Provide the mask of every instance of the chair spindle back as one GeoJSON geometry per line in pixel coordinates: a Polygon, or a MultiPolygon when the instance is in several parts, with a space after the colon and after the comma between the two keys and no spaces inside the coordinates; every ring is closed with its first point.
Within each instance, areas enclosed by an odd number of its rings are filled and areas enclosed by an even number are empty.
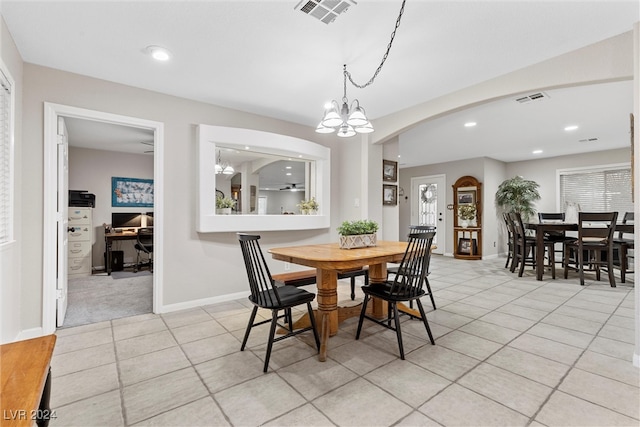
{"type": "Polygon", "coordinates": [[[237,234],[242,251],[249,282],[251,294],[254,302],[261,306],[277,305],[281,304],[280,298],[264,256],[261,249],[258,241],[261,237],[258,235],[252,235],[239,233],[237,234]]]}
{"type": "Polygon", "coordinates": [[[431,248],[435,232],[431,231],[428,232],[418,232],[409,234],[408,245],[395,277],[391,286],[390,293],[410,297],[418,295],[422,289],[429,266],[431,255],[431,248]]]}

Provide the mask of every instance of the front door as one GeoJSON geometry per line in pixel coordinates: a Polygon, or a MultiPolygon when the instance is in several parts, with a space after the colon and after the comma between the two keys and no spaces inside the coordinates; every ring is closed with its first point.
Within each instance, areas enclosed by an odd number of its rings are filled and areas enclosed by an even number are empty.
{"type": "Polygon", "coordinates": [[[445,175],[433,175],[435,176],[417,177],[411,179],[411,225],[427,225],[436,227],[436,234],[433,244],[437,246],[432,252],[438,254],[444,254],[444,248],[446,240],[446,218],[445,214],[446,202],[446,179],[445,175]]]}

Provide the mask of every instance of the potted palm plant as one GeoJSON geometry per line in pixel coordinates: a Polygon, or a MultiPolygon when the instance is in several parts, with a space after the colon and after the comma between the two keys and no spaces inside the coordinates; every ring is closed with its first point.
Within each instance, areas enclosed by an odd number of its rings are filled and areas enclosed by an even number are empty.
{"type": "Polygon", "coordinates": [[[377,222],[370,220],[355,220],[351,221],[345,221],[336,229],[340,235],[340,248],[347,249],[362,247],[376,246],[376,233],[379,227],[377,222]]]}
{"type": "Polygon", "coordinates": [[[496,191],[495,198],[496,205],[501,208],[506,212],[516,212],[520,213],[524,221],[535,215],[534,202],[540,199],[540,195],[538,191],[539,185],[534,181],[524,179],[522,176],[516,176],[502,182],[496,191]]]}

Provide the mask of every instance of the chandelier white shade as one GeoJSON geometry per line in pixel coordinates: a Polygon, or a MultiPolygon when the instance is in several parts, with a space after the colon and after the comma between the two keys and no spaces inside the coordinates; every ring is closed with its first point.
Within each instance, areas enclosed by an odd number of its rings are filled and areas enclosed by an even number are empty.
{"type": "Polygon", "coordinates": [[[215,173],[218,174],[230,175],[235,173],[235,171],[233,167],[228,163],[222,163],[221,158],[220,151],[219,151],[217,160],[215,166],[215,173]]]}

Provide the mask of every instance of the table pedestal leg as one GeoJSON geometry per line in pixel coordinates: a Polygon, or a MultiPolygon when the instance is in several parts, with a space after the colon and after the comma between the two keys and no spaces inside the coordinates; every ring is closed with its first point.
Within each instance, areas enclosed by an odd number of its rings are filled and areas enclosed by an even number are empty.
{"type": "Polygon", "coordinates": [[[318,289],[317,297],[318,303],[318,310],[320,318],[320,338],[321,342],[319,360],[325,362],[327,353],[329,337],[336,334],[338,330],[338,309],[337,304],[338,300],[337,293],[337,271],[317,269],[316,277],[316,281],[318,289]]]}

